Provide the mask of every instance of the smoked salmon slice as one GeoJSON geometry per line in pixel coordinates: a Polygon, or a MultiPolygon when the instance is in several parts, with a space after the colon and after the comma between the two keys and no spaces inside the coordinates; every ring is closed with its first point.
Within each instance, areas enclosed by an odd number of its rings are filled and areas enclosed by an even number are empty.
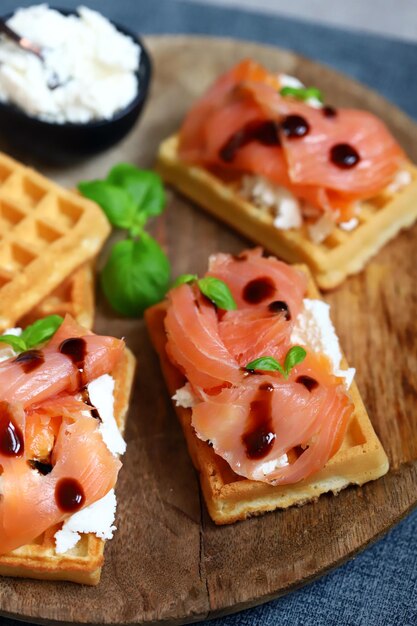
{"type": "Polygon", "coordinates": [[[323,211],[332,211],[335,221],[346,219],[354,202],[374,196],[390,183],[406,159],[403,151],[382,121],[370,112],[352,109],[317,108],[280,93],[280,79],[255,62],[244,60],[218,79],[194,105],[186,116],[179,135],[179,156],[185,162],[215,169],[219,172],[232,169],[238,173],[250,173],[262,176],[286,188],[296,196],[323,211]]]}
{"type": "Polygon", "coordinates": [[[122,354],[125,342],[111,337],[97,336],[83,329],[67,316],[59,330],[48,345],[43,350],[33,350],[22,353],[13,359],[9,359],[0,363],[0,399],[10,402],[22,403],[25,407],[65,391],[72,392],[79,388],[80,375],[85,384],[112,370],[122,354]],[[82,363],[82,375],[79,374],[82,363]]]}
{"type": "Polygon", "coordinates": [[[44,532],[68,518],[71,514],[103,498],[115,485],[121,462],[107,447],[99,429],[100,421],[94,413],[86,390],[88,383],[105,374],[111,373],[123,352],[124,342],[114,338],[95,335],[80,326],[68,315],[59,329],[47,344],[0,362],[0,555],[34,540],[44,532]]]}
{"type": "Polygon", "coordinates": [[[237,306],[236,310],[221,310],[198,292],[198,283],[180,285],[169,292],[165,326],[167,333],[167,352],[169,357],[184,374],[196,397],[192,409],[192,425],[199,438],[210,443],[216,453],[225,459],[236,473],[247,478],[276,485],[297,483],[320,470],[340,447],[354,408],[341,379],[334,374],[329,358],[313,349],[307,342],[305,357],[286,372],[247,369],[249,364],[262,357],[272,357],[283,367],[287,355],[294,345],[291,337],[297,317],[302,313],[307,287],[305,274],[271,257],[263,257],[260,247],[237,255],[217,254],[210,258],[208,275],[227,284],[237,306]]]}

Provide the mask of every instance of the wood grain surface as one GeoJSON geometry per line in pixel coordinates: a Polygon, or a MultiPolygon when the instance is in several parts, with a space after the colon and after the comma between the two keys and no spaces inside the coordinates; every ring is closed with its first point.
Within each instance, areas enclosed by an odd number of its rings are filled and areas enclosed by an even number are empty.
{"type": "MultiPolygon", "coordinates": [[[[216,527],[210,520],[201,501],[197,479],[142,321],[116,318],[99,298],[96,330],[125,336],[140,365],[127,431],[128,449],[118,487],[118,532],[107,548],[102,582],[98,588],[81,588],[75,585],[6,579],[0,580],[0,613],[32,621],[101,624],[183,623],[239,610],[284,594],[345,561],[400,520],[417,502],[417,433],[416,426],[417,370],[416,322],[417,234],[416,226],[386,246],[363,273],[346,281],[338,290],[326,296],[333,309],[333,318],[350,364],[357,366],[357,381],[368,411],[391,461],[392,469],[385,478],[360,488],[349,488],[336,496],[322,496],[318,502],[253,519],[227,527],[216,527]]],[[[48,169],[47,174],[71,187],[80,179],[102,177],[111,165],[122,160],[150,167],[160,141],[176,129],[190,104],[217,75],[242,57],[251,56],[275,70],[297,75],[307,83],[323,89],[330,104],[368,108],[384,118],[413,160],[417,162],[417,128],[404,114],[371,91],[329,69],[281,50],[242,42],[180,37],[151,37],[146,40],[154,60],[154,82],[145,114],[131,135],[114,150],[67,171],[48,169]]],[[[170,192],[167,213],[154,224],[154,233],[169,253],[175,275],[182,272],[204,272],[209,254],[218,250],[237,252],[249,243],[202,212],[185,199],[170,192]]]]}

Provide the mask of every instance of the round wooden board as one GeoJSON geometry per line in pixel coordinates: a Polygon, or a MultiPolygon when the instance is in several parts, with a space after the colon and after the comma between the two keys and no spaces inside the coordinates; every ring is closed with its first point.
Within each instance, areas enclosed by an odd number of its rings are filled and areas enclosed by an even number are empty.
{"type": "MultiPolygon", "coordinates": [[[[322,496],[316,503],[269,514],[227,527],[217,527],[210,521],[200,496],[198,482],[142,321],[117,319],[101,301],[97,313],[97,331],[124,335],[140,361],[127,432],[128,448],[118,486],[118,532],[106,549],[106,562],[101,583],[96,589],[67,584],[5,579],[0,581],[0,613],[29,621],[102,624],[184,623],[243,609],[289,592],[344,562],[399,521],[417,502],[417,436],[413,430],[417,390],[416,335],[417,226],[387,245],[361,275],[352,278],[326,299],[333,305],[333,317],[349,362],[357,367],[357,381],[367,407],[394,469],[384,478],[363,488],[348,488],[337,496],[322,496]]],[[[114,150],[68,171],[49,170],[45,173],[72,187],[80,179],[102,177],[111,165],[122,160],[149,167],[153,162],[159,142],[177,128],[191,102],[216,76],[244,56],[254,57],[276,71],[285,71],[323,89],[330,104],[368,108],[385,119],[413,160],[417,162],[417,128],[403,113],[366,88],[329,69],[285,51],[236,41],[182,37],[149,37],[147,42],[154,59],[154,83],[145,115],[128,139],[114,150]]],[[[249,243],[193,206],[190,202],[170,192],[167,213],[156,223],[153,231],[169,252],[174,272],[204,272],[208,255],[218,250],[237,252],[249,243]]]]}

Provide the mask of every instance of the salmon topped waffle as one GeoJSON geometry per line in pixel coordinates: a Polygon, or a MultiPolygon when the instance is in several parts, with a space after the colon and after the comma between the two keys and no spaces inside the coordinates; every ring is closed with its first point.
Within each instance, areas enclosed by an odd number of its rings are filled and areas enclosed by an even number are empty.
{"type": "Polygon", "coordinates": [[[368,258],[401,228],[410,225],[417,217],[416,201],[417,191],[416,173],[403,151],[382,121],[370,112],[324,106],[318,89],[305,87],[293,77],[272,74],[254,61],[245,60],[220,77],[190,109],[177,137],[169,139],[160,146],[158,168],[165,180],[218,217],[288,261],[308,263],[321,288],[335,287],[348,275],[361,269],[368,258]]]}
{"type": "Polygon", "coordinates": [[[119,458],[126,449],[122,434],[133,375],[134,358],[127,352],[123,340],[97,335],[79,325],[68,314],[64,321],[56,316],[45,318],[20,332],[16,329],[0,338],[0,494],[0,573],[41,578],[60,578],[94,585],[99,581],[102,558],[101,538],[112,538],[116,502],[114,490],[121,465],[119,458]],[[94,551],[96,556],[89,562],[75,559],[77,546],[86,532],[92,542],[97,537],[94,551]],[[27,550],[43,537],[48,537],[48,558],[36,558],[27,550]],[[48,323],[56,326],[51,333],[48,323]],[[71,568],[71,559],[77,563],[71,568]]]}
{"type": "Polygon", "coordinates": [[[146,317],[152,340],[158,351],[167,381],[181,419],[193,460],[201,475],[202,486],[210,514],[216,523],[227,523],[260,512],[303,502],[329,490],[337,491],[351,482],[360,484],[383,474],[388,470],[387,458],[370,424],[353,382],[354,370],[346,367],[329,314],[329,306],[317,298],[305,272],[271,257],[265,258],[259,248],[234,257],[225,253],[210,257],[209,270],[203,279],[188,275],[181,277],[169,293],[167,301],[148,310],[146,317]],[[359,421],[362,432],[367,431],[371,464],[362,451],[354,463],[345,460],[352,423],[359,421]],[[227,474],[226,464],[230,475],[235,475],[236,490],[243,498],[227,499],[219,484],[219,476],[227,474]],[[252,485],[252,499],[243,493],[252,485]]]}

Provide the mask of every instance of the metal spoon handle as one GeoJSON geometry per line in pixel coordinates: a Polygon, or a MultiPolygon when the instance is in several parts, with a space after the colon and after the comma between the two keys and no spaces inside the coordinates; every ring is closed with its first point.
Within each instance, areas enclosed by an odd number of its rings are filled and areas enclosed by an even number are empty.
{"type": "Polygon", "coordinates": [[[41,48],[26,38],[21,36],[15,31],[7,25],[7,23],[0,19],[0,32],[6,35],[10,39],[15,42],[18,46],[35,55],[43,61],[44,59],[42,53],[41,48]]]}

